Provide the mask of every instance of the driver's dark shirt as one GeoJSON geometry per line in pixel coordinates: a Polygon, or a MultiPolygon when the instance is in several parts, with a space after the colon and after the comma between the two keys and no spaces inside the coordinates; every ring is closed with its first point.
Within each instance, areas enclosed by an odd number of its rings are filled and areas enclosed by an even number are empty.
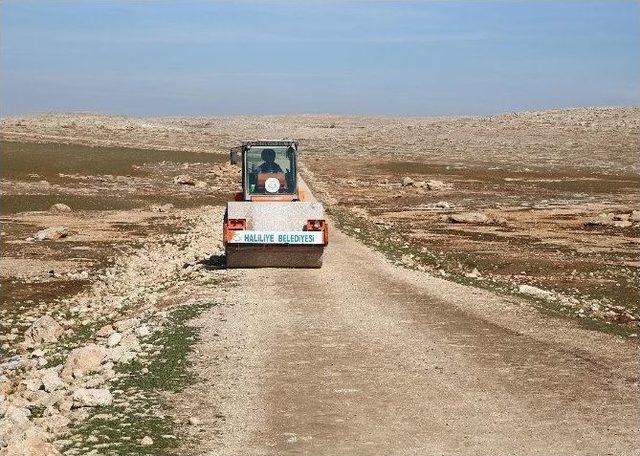
{"type": "Polygon", "coordinates": [[[283,172],[282,168],[276,163],[274,162],[268,163],[270,162],[263,162],[262,164],[258,166],[258,172],[261,173],[281,173],[283,172]]]}

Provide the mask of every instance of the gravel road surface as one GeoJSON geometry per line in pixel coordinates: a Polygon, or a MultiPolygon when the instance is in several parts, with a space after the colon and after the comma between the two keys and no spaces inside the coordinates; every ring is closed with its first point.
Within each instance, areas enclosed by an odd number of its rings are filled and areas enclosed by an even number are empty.
{"type": "Polygon", "coordinates": [[[284,270],[272,269],[228,271],[227,285],[213,293],[222,304],[198,319],[204,333],[194,360],[204,381],[175,398],[182,415],[197,417],[200,446],[189,449],[214,454],[487,454],[630,454],[638,451],[637,376],[637,344],[616,336],[585,330],[574,323],[544,316],[514,298],[506,298],[389,264],[383,257],[334,229],[322,270],[284,270]]]}

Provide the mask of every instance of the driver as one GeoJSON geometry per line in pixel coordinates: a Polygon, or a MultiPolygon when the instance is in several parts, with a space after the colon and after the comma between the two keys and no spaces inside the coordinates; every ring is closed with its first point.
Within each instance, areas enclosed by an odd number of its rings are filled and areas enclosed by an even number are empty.
{"type": "Polygon", "coordinates": [[[261,158],[264,162],[258,166],[258,173],[283,173],[282,168],[275,162],[275,158],[276,154],[274,150],[269,148],[267,148],[262,150],[261,154],[261,158]]]}

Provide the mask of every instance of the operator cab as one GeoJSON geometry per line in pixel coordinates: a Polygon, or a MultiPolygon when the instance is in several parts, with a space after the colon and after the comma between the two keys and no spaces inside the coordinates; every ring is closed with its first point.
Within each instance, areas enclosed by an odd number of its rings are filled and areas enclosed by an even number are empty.
{"type": "Polygon", "coordinates": [[[243,186],[242,201],[267,201],[271,200],[278,201],[293,201],[300,200],[297,183],[296,155],[297,151],[297,143],[293,141],[262,141],[258,142],[248,142],[243,144],[240,151],[232,151],[231,160],[236,163],[242,160],[242,182],[243,186]]]}

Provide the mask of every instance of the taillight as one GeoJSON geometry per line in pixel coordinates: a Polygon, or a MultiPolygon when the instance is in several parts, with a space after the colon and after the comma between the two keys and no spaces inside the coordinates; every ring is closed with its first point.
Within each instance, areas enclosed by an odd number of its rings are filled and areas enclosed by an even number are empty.
{"type": "Polygon", "coordinates": [[[225,244],[232,239],[234,235],[234,231],[246,229],[246,219],[229,219],[224,221],[223,226],[223,241],[225,244]]]}
{"type": "Polygon", "coordinates": [[[230,230],[242,230],[246,229],[246,219],[228,219],[227,224],[227,228],[230,230]]]}
{"type": "Polygon", "coordinates": [[[329,231],[329,227],[326,221],[324,220],[310,219],[312,220],[307,220],[306,229],[308,231],[323,231],[323,240],[325,247],[328,243],[329,231]]]}
{"type": "Polygon", "coordinates": [[[307,221],[306,230],[309,231],[320,231],[324,229],[325,225],[325,220],[309,220],[307,221]]]}

